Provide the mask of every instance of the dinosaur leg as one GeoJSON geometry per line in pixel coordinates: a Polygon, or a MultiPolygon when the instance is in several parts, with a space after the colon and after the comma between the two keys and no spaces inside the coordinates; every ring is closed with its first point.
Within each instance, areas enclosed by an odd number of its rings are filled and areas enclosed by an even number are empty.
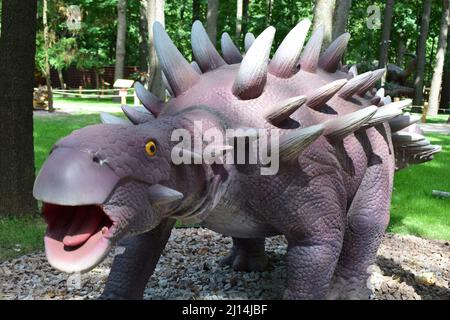
{"type": "Polygon", "coordinates": [[[121,245],[125,247],[125,251],[121,254],[115,257],[105,288],[100,299],[142,299],[145,287],[156,266],[160,256],[167,242],[174,224],[175,220],[163,220],[159,226],[152,230],[142,234],[124,240],[121,245]]]}
{"type": "Polygon", "coordinates": [[[367,286],[368,272],[368,267],[375,263],[377,251],[380,245],[384,233],[389,221],[390,191],[391,186],[389,177],[383,177],[381,168],[371,167],[365,177],[349,209],[343,248],[336,271],[333,285],[328,295],[329,299],[368,299],[370,292],[367,286]]]}
{"type": "Polygon", "coordinates": [[[250,239],[238,238],[233,238],[233,246],[228,256],[221,260],[221,264],[231,266],[234,270],[239,271],[262,271],[266,268],[268,261],[267,256],[265,252],[265,239],[263,238],[250,239]]]}

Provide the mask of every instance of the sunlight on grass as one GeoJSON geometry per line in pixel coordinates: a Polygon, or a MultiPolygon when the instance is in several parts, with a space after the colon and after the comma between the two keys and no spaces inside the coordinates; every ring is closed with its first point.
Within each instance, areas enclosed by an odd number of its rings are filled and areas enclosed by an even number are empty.
{"type": "Polygon", "coordinates": [[[0,217],[0,261],[17,257],[30,252],[43,249],[43,238],[46,227],[42,217],[38,215],[29,215],[21,217],[0,217]]]}
{"type": "Polygon", "coordinates": [[[433,190],[438,190],[450,192],[450,136],[431,134],[427,137],[435,144],[439,144],[443,147],[443,151],[435,157],[433,161],[420,165],[410,167],[396,173],[394,183],[394,190],[391,211],[391,222],[388,230],[392,232],[417,235],[422,237],[435,239],[450,240],[450,199],[435,198],[431,194],[433,190]]]}

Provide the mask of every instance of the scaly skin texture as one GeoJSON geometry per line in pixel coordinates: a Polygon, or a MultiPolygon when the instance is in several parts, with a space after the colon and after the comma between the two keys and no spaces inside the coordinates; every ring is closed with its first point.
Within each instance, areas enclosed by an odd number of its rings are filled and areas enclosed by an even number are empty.
{"type": "MultiPolygon", "coordinates": [[[[113,245],[126,236],[133,236],[124,242],[125,252],[116,257],[102,298],[136,299],[141,297],[167,240],[175,218],[197,223],[234,239],[230,255],[221,262],[239,271],[262,271],[268,263],[263,244],[265,237],[281,234],[288,240],[287,263],[288,278],[284,295],[285,299],[339,299],[368,298],[367,269],[373,263],[388,222],[395,161],[389,119],[399,115],[396,103],[386,110],[381,108],[386,100],[378,99],[379,112],[371,103],[375,97],[372,88],[382,74],[376,71],[368,77],[357,77],[346,84],[346,80],[355,76],[338,65],[349,36],[339,37],[319,59],[320,50],[312,50],[320,37],[319,29],[305,50],[305,57],[292,56],[290,46],[281,57],[277,51],[267,72],[271,40],[273,30],[269,28],[255,41],[241,64],[226,64],[211,45],[203,29],[196,23],[193,37],[194,53],[204,73],[198,73],[182,58],[159,25],[155,26],[155,45],[174,97],[164,104],[140,87],[135,87],[146,108],[153,112],[144,115],[126,110],[127,116],[137,125],[123,124],[123,120],[112,120],[115,124],[93,126],[77,131],[56,145],[98,156],[119,178],[109,197],[100,204],[107,216],[115,222],[108,237],[113,245]],[[290,156],[282,155],[277,175],[261,175],[261,164],[173,164],[170,152],[177,143],[170,140],[173,129],[184,128],[196,141],[201,139],[196,129],[200,120],[204,131],[212,128],[224,134],[226,129],[249,128],[264,129],[269,135],[279,129],[281,144],[294,134],[297,144],[288,146],[290,156]],[[303,95],[301,105],[281,119],[267,117],[282,101],[303,95]],[[146,146],[147,141],[157,142],[157,152],[149,156],[146,146]],[[171,201],[155,202],[155,185],[158,197],[170,197],[171,201]],[[178,193],[167,196],[167,188],[175,189],[178,193]],[[361,110],[368,113],[361,117],[361,110]]],[[[64,196],[53,197],[39,190],[48,188],[46,173],[36,181],[36,193],[43,201],[65,205],[64,196]]],[[[420,154],[419,162],[430,160],[437,149],[420,154]]],[[[81,186],[73,186],[74,193],[84,195],[81,186]]],[[[303,37],[307,34],[297,27],[293,32],[303,37]]],[[[240,60],[239,54],[234,54],[225,60],[240,60]]],[[[299,27],[309,25],[304,21],[299,27]]]]}

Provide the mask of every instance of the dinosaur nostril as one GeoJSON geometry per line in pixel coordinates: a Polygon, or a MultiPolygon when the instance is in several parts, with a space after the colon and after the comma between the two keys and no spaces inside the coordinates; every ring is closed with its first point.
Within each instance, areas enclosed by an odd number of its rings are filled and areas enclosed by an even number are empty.
{"type": "Polygon", "coordinates": [[[96,156],[93,157],[93,162],[98,163],[100,163],[100,159],[96,156]]]}

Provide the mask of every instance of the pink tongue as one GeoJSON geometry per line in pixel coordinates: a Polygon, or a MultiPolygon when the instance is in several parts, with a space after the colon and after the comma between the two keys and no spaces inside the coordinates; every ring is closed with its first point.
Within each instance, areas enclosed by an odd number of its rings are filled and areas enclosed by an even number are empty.
{"type": "Polygon", "coordinates": [[[99,209],[95,207],[79,207],[76,212],[75,217],[70,226],[66,236],[63,239],[63,245],[71,247],[78,246],[86,242],[97,229],[102,219],[102,215],[99,209]]]}

